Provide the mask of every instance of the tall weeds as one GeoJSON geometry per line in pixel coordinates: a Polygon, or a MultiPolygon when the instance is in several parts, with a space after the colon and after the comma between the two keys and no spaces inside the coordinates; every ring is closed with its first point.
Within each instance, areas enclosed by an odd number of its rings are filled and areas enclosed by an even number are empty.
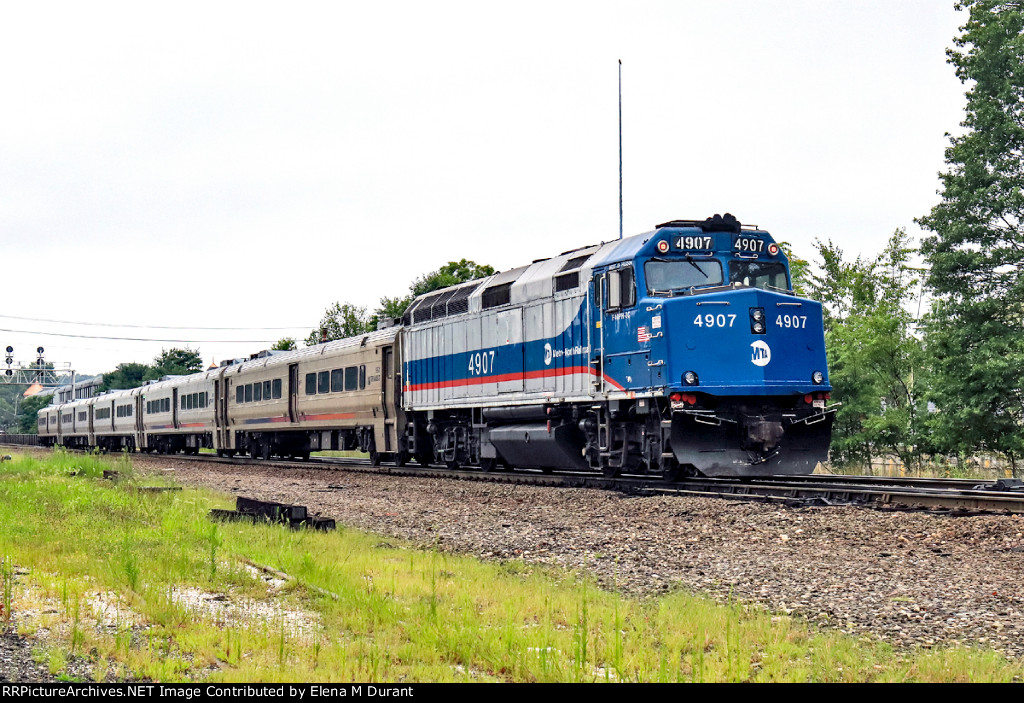
{"type": "Polygon", "coordinates": [[[0,580],[2,580],[2,602],[0,602],[0,617],[5,623],[9,623],[13,615],[12,608],[13,596],[14,578],[13,559],[10,555],[6,555],[0,561],[0,580]]]}

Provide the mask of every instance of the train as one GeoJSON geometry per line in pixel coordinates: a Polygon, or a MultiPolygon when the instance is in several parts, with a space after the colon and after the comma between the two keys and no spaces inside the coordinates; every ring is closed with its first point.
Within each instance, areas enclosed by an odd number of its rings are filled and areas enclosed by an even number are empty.
{"type": "Polygon", "coordinates": [[[205,448],[225,456],[308,458],[313,451],[360,450],[373,462],[474,467],[484,471],[521,469],[594,472],[605,476],[644,475],[673,480],[692,475],[738,478],[807,473],[826,460],[836,408],[830,395],[821,304],[794,293],[787,255],[769,233],[726,214],[699,220],[671,220],[645,233],[581,248],[416,297],[401,317],[382,321],[376,331],[292,351],[262,354],[202,372],[43,408],[38,414],[38,432],[44,443],[69,447],[194,454],[205,448]]]}

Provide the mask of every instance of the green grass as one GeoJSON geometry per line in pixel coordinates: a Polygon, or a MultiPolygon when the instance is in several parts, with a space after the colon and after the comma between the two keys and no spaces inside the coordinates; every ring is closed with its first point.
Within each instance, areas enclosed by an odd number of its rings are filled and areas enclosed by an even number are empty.
{"type": "Polygon", "coordinates": [[[356,458],[367,459],[370,454],[356,450],[325,450],[321,451],[312,452],[310,456],[317,457],[342,458],[356,458]]]}
{"type": "Polygon", "coordinates": [[[1020,677],[1021,668],[988,651],[958,650],[903,652],[833,632],[817,632],[802,622],[738,604],[723,606],[681,591],[643,601],[602,590],[580,575],[517,562],[483,562],[344,528],[332,533],[296,531],[272,525],[214,524],[205,518],[210,507],[230,507],[230,498],[196,490],[140,494],[128,460],[55,452],[51,458],[18,456],[0,471],[0,554],[10,555],[19,575],[3,570],[4,585],[11,584],[10,608],[50,612],[18,626],[26,633],[48,628],[52,644],[35,655],[56,675],[64,674],[72,657],[92,660],[92,679],[138,677],[160,680],[259,681],[999,681],[1020,677]],[[249,618],[231,619],[182,596],[197,593],[256,603],[249,618]],[[292,577],[277,593],[270,595],[242,560],[273,567],[292,577]],[[109,467],[122,472],[117,483],[99,478],[109,467]]]}

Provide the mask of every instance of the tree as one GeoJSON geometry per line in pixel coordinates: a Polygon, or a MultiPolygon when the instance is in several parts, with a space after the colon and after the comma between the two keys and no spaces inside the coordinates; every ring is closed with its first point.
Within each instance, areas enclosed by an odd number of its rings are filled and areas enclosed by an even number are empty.
{"type": "Polygon", "coordinates": [[[151,369],[147,374],[146,380],[155,380],[167,375],[186,375],[203,370],[202,358],[198,350],[194,350],[187,348],[172,348],[168,350],[162,350],[161,354],[154,359],[154,363],[151,369]]]}
{"type": "Polygon", "coordinates": [[[788,242],[778,242],[789,263],[792,288],[797,295],[806,296],[811,283],[811,278],[810,265],[808,261],[798,256],[792,251],[791,246],[788,242]]]}
{"type": "Polygon", "coordinates": [[[403,297],[382,297],[377,308],[369,319],[367,324],[369,329],[376,329],[378,321],[389,318],[398,318],[402,316],[415,297],[411,294],[403,297]]]}
{"type": "Polygon", "coordinates": [[[346,303],[336,302],[326,310],[318,328],[311,331],[305,342],[309,346],[320,343],[322,338],[321,330],[325,331],[327,341],[353,336],[376,330],[378,322],[383,319],[401,317],[416,297],[432,291],[492,275],[495,271],[491,266],[478,264],[470,260],[450,261],[440,268],[417,278],[409,287],[410,293],[403,297],[382,297],[376,310],[368,316],[365,308],[346,303]]]}
{"type": "Polygon", "coordinates": [[[318,328],[314,329],[306,339],[304,344],[311,346],[318,344],[322,341],[330,341],[358,335],[370,331],[365,307],[356,306],[348,303],[335,302],[325,311],[318,328]]]}
{"type": "Polygon", "coordinates": [[[449,262],[437,270],[424,275],[416,279],[409,288],[413,298],[432,291],[489,276],[495,274],[492,266],[478,264],[470,260],[463,259],[457,262],[449,262]]]}
{"type": "Polygon", "coordinates": [[[810,297],[822,301],[825,321],[826,341],[833,395],[844,404],[836,419],[833,432],[832,457],[839,464],[867,463],[879,452],[896,454],[907,467],[919,461],[922,448],[922,344],[913,334],[914,318],[907,308],[912,304],[918,282],[908,260],[913,252],[905,231],[900,229],[893,234],[883,252],[878,257],[845,262],[842,251],[833,243],[816,242],[821,261],[819,275],[809,277],[810,297]]]}
{"type": "Polygon", "coordinates": [[[272,351],[289,351],[297,349],[296,339],[290,337],[286,337],[277,341],[271,348],[272,351]]]}
{"type": "Polygon", "coordinates": [[[18,410],[17,424],[16,432],[23,434],[38,434],[38,411],[50,404],[52,396],[48,395],[42,396],[38,394],[21,400],[18,410]]]}
{"type": "Polygon", "coordinates": [[[129,389],[141,386],[152,369],[149,365],[132,362],[118,364],[114,371],[103,374],[103,381],[98,390],[102,392],[117,389],[129,389]]]}
{"type": "Polygon", "coordinates": [[[926,346],[935,368],[932,398],[938,410],[932,419],[936,439],[945,451],[963,453],[985,450],[1005,453],[1015,470],[1024,449],[1024,232],[1024,8],[1024,0],[962,0],[955,7],[970,14],[947,57],[960,80],[968,85],[964,135],[951,138],[945,153],[947,170],[941,174],[941,202],[917,222],[932,233],[922,242],[922,251],[931,267],[927,282],[935,300],[926,322],[926,346]]]}

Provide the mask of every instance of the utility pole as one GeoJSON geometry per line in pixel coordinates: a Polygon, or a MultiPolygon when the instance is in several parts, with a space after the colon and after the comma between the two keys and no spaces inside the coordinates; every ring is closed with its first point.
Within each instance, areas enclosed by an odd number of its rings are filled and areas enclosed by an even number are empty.
{"type": "Polygon", "coordinates": [[[622,141],[622,62],[620,58],[618,62],[619,102],[619,212],[620,218],[619,235],[619,239],[623,239],[623,196],[622,141]]]}

